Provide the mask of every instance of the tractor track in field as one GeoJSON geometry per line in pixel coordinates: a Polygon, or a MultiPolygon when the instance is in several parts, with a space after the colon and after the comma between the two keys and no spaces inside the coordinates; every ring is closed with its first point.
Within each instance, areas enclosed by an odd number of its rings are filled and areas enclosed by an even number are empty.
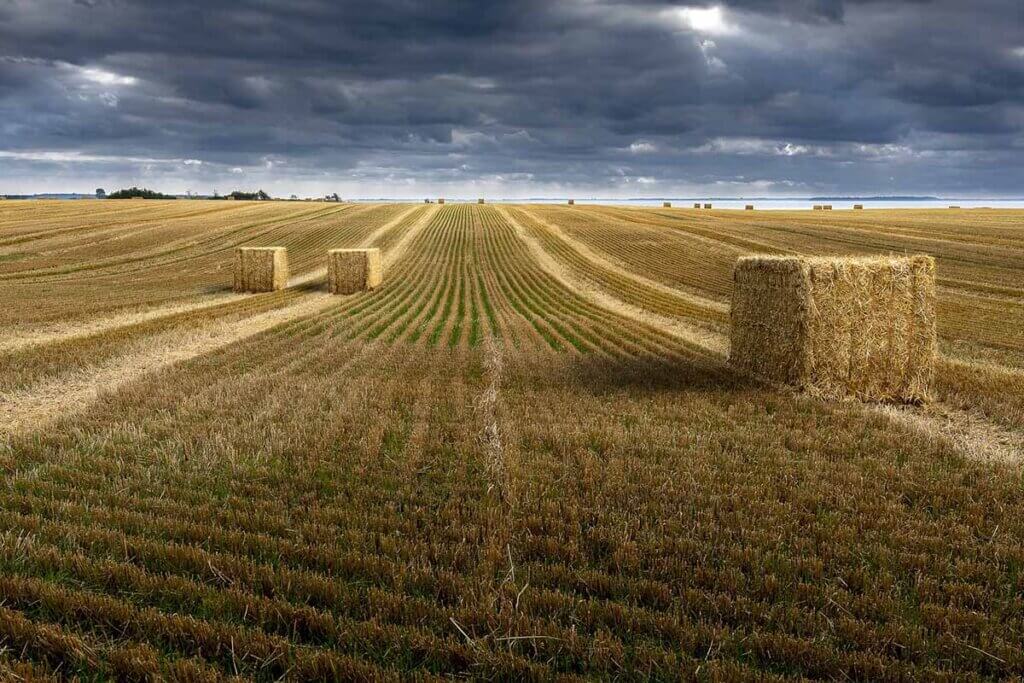
{"type": "Polygon", "coordinates": [[[728,350],[728,338],[707,329],[649,311],[619,299],[590,279],[582,277],[573,269],[561,263],[544,249],[542,245],[513,217],[506,207],[496,207],[498,211],[514,230],[542,269],[568,289],[577,293],[595,305],[627,318],[656,328],[690,345],[703,349],[708,355],[724,360],[728,350]]]}
{"type": "Polygon", "coordinates": [[[303,296],[298,302],[239,321],[221,321],[193,329],[175,330],[142,340],[134,349],[99,365],[70,372],[28,388],[0,395],[0,433],[10,435],[40,429],[58,418],[85,410],[104,394],[146,375],[215,351],[266,331],[281,324],[318,313],[337,303],[337,298],[324,292],[303,296]]]}
{"type": "Polygon", "coordinates": [[[598,253],[582,242],[572,237],[563,229],[532,212],[524,209],[519,209],[537,223],[555,234],[581,256],[599,268],[605,270],[610,271],[622,277],[628,278],[644,286],[658,291],[664,294],[685,300],[694,305],[727,314],[729,308],[728,304],[676,288],[648,278],[624,267],[620,264],[598,253]]]}

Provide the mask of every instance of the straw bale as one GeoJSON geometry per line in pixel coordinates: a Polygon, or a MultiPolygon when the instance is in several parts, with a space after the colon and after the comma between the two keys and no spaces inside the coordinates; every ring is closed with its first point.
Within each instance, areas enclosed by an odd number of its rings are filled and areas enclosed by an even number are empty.
{"type": "Polygon", "coordinates": [[[734,272],[730,363],[738,369],[824,397],[854,396],[863,400],[916,403],[928,401],[936,351],[935,263],[930,256],[851,258],[757,256],[740,258],[734,272]]]}
{"type": "Polygon", "coordinates": [[[365,249],[336,249],[328,251],[328,280],[330,292],[334,294],[350,294],[366,290],[373,290],[381,284],[383,273],[383,267],[380,249],[375,248],[365,249]]]}
{"type": "Polygon", "coordinates": [[[950,204],[949,209],[959,209],[962,208],[958,205],[951,205],[950,204]]]}
{"type": "Polygon", "coordinates": [[[822,210],[832,210],[832,205],[822,205],[822,210]]]}
{"type": "Polygon", "coordinates": [[[569,199],[568,201],[568,205],[574,205],[575,203],[574,199],[569,199]]]}
{"type": "Polygon", "coordinates": [[[477,202],[479,204],[485,204],[485,199],[483,198],[479,198],[477,202]]]}
{"type": "Polygon", "coordinates": [[[280,290],[287,286],[289,274],[287,251],[286,247],[240,247],[236,251],[233,286],[234,292],[266,292],[280,290]]]}
{"type": "Polygon", "coordinates": [[[698,202],[699,203],[694,203],[693,208],[695,209],[699,209],[701,208],[701,204],[698,202]]]}
{"type": "Polygon", "coordinates": [[[864,208],[863,204],[854,204],[853,207],[854,210],[863,210],[864,208]]]}
{"type": "Polygon", "coordinates": [[[667,202],[663,202],[663,208],[671,208],[673,203],[665,201],[667,202]]]}
{"type": "Polygon", "coordinates": [[[445,204],[445,199],[443,198],[439,198],[437,202],[439,204],[445,204]]]}
{"type": "Polygon", "coordinates": [[[749,204],[745,206],[745,210],[751,211],[754,210],[754,206],[749,204]]]}
{"type": "Polygon", "coordinates": [[[704,209],[712,209],[712,204],[710,203],[705,203],[703,206],[704,209]]]}
{"type": "Polygon", "coordinates": [[[822,210],[822,205],[813,205],[813,210],[822,210]]]}

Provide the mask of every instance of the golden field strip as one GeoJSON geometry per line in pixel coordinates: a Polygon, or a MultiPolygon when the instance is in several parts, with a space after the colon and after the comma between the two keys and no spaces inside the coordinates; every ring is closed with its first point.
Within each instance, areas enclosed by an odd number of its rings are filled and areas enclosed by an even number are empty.
{"type": "Polygon", "coordinates": [[[781,212],[494,204],[399,205],[110,200],[0,203],[0,678],[350,680],[461,677],[503,678],[983,680],[1024,675],[1024,210],[781,212]],[[737,375],[727,364],[732,265],[747,254],[868,255],[930,253],[938,262],[940,347],[933,403],[916,409],[821,401],[737,375]],[[231,293],[234,250],[241,246],[287,246],[292,286],[252,296],[231,293]],[[373,292],[331,297],[325,289],[327,250],[379,246],[385,262],[384,283],[373,292]]]}

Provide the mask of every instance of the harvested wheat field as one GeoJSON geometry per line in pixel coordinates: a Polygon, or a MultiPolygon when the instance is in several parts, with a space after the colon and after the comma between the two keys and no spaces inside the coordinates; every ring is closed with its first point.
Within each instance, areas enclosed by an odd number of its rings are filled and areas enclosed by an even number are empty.
{"type": "MultiPolygon", "coordinates": [[[[254,680],[476,678],[972,680],[1024,677],[1024,210],[691,211],[587,205],[359,204],[236,201],[10,202],[0,205],[0,668],[6,678],[254,680]],[[928,401],[867,402],[765,380],[728,362],[737,260],[878,263],[919,253],[934,259],[932,302],[932,372],[902,376],[916,391],[926,381],[928,401]],[[240,247],[286,247],[289,286],[259,294],[232,292],[235,255],[240,247]],[[379,248],[386,277],[373,290],[335,296],[328,289],[328,251],[379,248]]],[[[880,307],[909,322],[919,301],[898,273],[871,278],[880,307]]],[[[825,316],[845,315],[854,288],[836,293],[825,316]]],[[[860,325],[890,318],[861,311],[860,325]]],[[[876,328],[869,340],[895,340],[876,328]]]]}

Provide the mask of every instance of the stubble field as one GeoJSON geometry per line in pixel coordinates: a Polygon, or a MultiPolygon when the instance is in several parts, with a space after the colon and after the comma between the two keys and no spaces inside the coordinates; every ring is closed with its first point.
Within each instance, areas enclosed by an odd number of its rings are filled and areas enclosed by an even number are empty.
{"type": "Polygon", "coordinates": [[[1024,675],[1024,210],[764,212],[577,206],[110,201],[0,202],[0,677],[205,680],[354,679],[417,677],[695,679],[824,678],[970,680],[1024,675]],[[842,255],[928,253],[938,260],[940,349],[933,403],[919,408],[821,401],[736,375],[727,364],[732,264],[751,253],[842,255]],[[331,297],[324,286],[327,249],[378,245],[384,254],[385,284],[375,292],[331,297]],[[291,287],[268,295],[231,293],[233,253],[237,246],[286,246],[291,263],[291,287]]]}

